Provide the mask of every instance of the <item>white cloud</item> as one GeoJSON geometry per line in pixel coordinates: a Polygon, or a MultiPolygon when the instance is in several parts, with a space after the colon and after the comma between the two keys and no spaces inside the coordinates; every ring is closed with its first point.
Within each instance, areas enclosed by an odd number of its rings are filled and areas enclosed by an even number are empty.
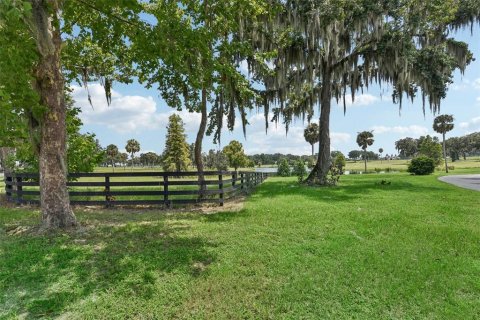
{"type": "Polygon", "coordinates": [[[99,84],[90,84],[89,89],[93,107],[89,104],[87,91],[83,87],[77,86],[72,86],[73,92],[72,94],[77,107],[81,108],[82,112],[80,115],[83,122],[87,125],[100,125],[105,127],[118,133],[135,132],[152,129],[163,128],[168,124],[168,118],[171,114],[176,113],[182,117],[187,131],[196,131],[200,122],[200,115],[197,113],[190,113],[186,111],[179,112],[171,109],[162,113],[158,112],[156,103],[152,96],[123,95],[113,89],[112,94],[112,100],[109,107],[107,104],[103,87],[99,84]]]}
{"type": "Polygon", "coordinates": [[[473,87],[476,89],[480,89],[480,78],[478,78],[474,80],[473,83],[473,87]]]}
{"type": "Polygon", "coordinates": [[[475,87],[475,82],[473,82],[468,79],[463,79],[457,83],[452,83],[449,87],[450,90],[457,91],[461,91],[466,90],[472,88],[472,86],[475,87]]]}
{"type": "MultiPolygon", "coordinates": [[[[347,107],[364,106],[372,105],[373,104],[381,100],[380,99],[380,98],[376,96],[369,94],[365,94],[355,95],[355,99],[356,100],[352,101],[352,95],[348,93],[345,97],[345,102],[347,107]]],[[[338,104],[338,106],[343,108],[343,102],[341,99],[338,104]]]]}
{"type": "Polygon", "coordinates": [[[109,129],[119,132],[123,132],[136,131],[141,128],[152,128],[155,124],[156,104],[152,97],[132,96],[125,96],[113,90],[112,93],[112,100],[109,107],[107,104],[103,87],[99,84],[90,84],[89,89],[93,107],[89,104],[87,91],[83,87],[77,86],[72,86],[73,92],[72,94],[75,101],[75,105],[82,109],[81,117],[84,123],[88,125],[101,125],[105,126],[109,129]]]}
{"type": "Polygon", "coordinates": [[[480,117],[476,117],[467,122],[463,122],[459,124],[459,127],[463,129],[466,129],[478,126],[479,124],[480,126],[480,117]]]}
{"type": "Polygon", "coordinates": [[[391,127],[385,126],[374,126],[371,128],[376,134],[393,133],[405,135],[420,136],[428,134],[429,130],[425,127],[417,125],[412,125],[408,126],[395,126],[391,127]]]}

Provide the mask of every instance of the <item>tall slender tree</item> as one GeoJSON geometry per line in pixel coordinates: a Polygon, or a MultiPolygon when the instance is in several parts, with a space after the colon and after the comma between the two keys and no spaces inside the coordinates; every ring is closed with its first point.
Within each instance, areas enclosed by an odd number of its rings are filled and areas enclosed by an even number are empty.
{"type": "Polygon", "coordinates": [[[453,130],[454,126],[453,121],[454,123],[454,117],[451,115],[446,114],[444,115],[440,115],[435,118],[433,124],[433,129],[438,133],[442,134],[442,139],[443,155],[445,163],[445,168],[447,174],[448,172],[448,164],[447,160],[446,143],[446,133],[452,130],[453,130]]]}
{"type": "Polygon", "coordinates": [[[187,144],[183,121],[178,114],[174,114],[169,117],[169,124],[167,128],[167,132],[165,148],[163,154],[163,167],[165,171],[187,171],[190,164],[190,156],[189,144],[187,144]]]}
{"type": "Polygon", "coordinates": [[[311,145],[312,151],[312,156],[316,155],[315,154],[314,149],[314,145],[319,142],[319,129],[318,124],[314,123],[310,123],[306,128],[304,131],[304,137],[307,142],[311,145]]]}
{"type": "Polygon", "coordinates": [[[364,157],[365,173],[367,172],[367,158],[368,158],[367,154],[367,150],[368,146],[370,146],[374,144],[373,133],[370,131],[364,131],[359,133],[358,133],[356,141],[359,146],[360,147],[361,147],[364,153],[364,157]]]}
{"type": "Polygon", "coordinates": [[[251,43],[246,36],[248,25],[258,23],[256,17],[267,12],[270,7],[269,2],[257,0],[247,1],[240,0],[226,1],[196,0],[167,2],[155,0],[146,9],[148,14],[155,17],[158,23],[138,35],[133,42],[133,47],[141,73],[139,80],[149,86],[157,86],[168,105],[175,108],[199,113],[201,119],[194,146],[195,162],[198,172],[202,190],[205,190],[203,171],[204,167],[202,152],[203,141],[205,134],[213,134],[215,142],[220,142],[220,135],[226,116],[228,129],[233,129],[236,117],[240,116],[244,132],[247,124],[247,111],[261,104],[260,97],[252,84],[240,70],[239,65],[250,53],[251,43]],[[164,15],[165,10],[169,12],[168,16],[164,15]],[[165,43],[171,47],[165,48],[165,43]]]}

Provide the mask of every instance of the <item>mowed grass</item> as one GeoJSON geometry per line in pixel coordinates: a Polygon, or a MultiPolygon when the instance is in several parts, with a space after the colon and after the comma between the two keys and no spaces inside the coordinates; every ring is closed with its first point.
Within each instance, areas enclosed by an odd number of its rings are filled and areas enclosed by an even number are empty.
{"type": "MultiPolygon", "coordinates": [[[[389,169],[392,171],[406,171],[411,160],[372,160],[367,162],[367,171],[373,171],[376,169],[384,170],[389,169]]],[[[467,157],[466,161],[462,159],[452,162],[449,158],[448,161],[449,167],[453,167],[450,173],[454,174],[456,170],[463,169],[480,168],[480,157],[467,157]]],[[[347,161],[345,170],[349,170],[364,171],[364,162],[360,160],[358,161],[347,161]]],[[[439,171],[444,171],[444,162],[438,167],[439,171]]]]}
{"type": "Polygon", "coordinates": [[[436,176],[415,177],[404,174],[342,176],[340,186],[328,189],[299,186],[295,178],[270,178],[249,197],[241,211],[205,214],[184,211],[172,212],[148,210],[113,211],[80,211],[76,213],[83,227],[78,231],[54,235],[14,234],[17,226],[30,226],[38,222],[38,212],[25,209],[0,209],[0,318],[54,318],[60,316],[64,319],[362,319],[478,319],[480,314],[480,193],[458,188],[438,181],[436,176]],[[386,180],[390,185],[382,185],[380,180],[386,180]]]}

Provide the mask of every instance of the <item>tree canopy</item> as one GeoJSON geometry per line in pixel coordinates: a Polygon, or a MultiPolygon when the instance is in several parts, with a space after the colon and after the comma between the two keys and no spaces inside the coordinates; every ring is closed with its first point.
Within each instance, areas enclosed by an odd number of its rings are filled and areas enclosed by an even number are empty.
{"type": "Polygon", "coordinates": [[[232,140],[228,145],[223,148],[223,152],[227,158],[230,166],[234,168],[235,172],[240,167],[246,166],[248,162],[248,159],[244,152],[243,145],[239,142],[236,140],[232,140]]]}

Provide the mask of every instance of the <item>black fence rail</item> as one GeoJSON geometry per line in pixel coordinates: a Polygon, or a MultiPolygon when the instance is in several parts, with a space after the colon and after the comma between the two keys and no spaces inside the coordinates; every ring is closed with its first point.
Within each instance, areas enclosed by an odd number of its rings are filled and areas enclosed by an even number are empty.
{"type": "MultiPolygon", "coordinates": [[[[270,174],[259,172],[205,171],[202,185],[198,180],[199,172],[133,172],[99,173],[75,173],[68,176],[68,185],[71,205],[103,205],[107,207],[131,205],[162,205],[169,207],[176,204],[217,203],[223,206],[224,202],[241,192],[248,192],[264,181],[270,174]]],[[[5,190],[7,201],[19,204],[40,204],[39,174],[30,173],[5,173],[5,190]]]]}

